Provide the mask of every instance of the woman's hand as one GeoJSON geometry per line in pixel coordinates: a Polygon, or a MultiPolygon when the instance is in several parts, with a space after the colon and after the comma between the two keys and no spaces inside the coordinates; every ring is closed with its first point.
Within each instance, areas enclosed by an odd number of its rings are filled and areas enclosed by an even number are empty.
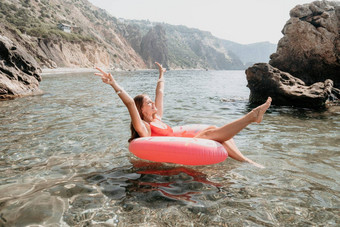
{"type": "Polygon", "coordinates": [[[112,85],[116,82],[115,81],[113,77],[110,73],[107,73],[100,69],[101,68],[96,67],[97,70],[101,72],[100,73],[96,73],[94,74],[101,77],[103,82],[107,84],[112,85]]]}
{"type": "Polygon", "coordinates": [[[162,65],[157,62],[154,63],[158,66],[160,76],[161,78],[161,74],[162,75],[166,72],[166,68],[163,68],[162,65]]]}

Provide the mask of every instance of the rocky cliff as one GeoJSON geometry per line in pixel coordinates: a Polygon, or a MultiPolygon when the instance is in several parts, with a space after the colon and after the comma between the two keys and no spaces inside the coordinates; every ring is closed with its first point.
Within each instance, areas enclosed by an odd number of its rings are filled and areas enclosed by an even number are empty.
{"type": "Polygon", "coordinates": [[[333,80],[336,87],[340,87],[340,2],[316,1],[310,4],[298,5],[290,11],[290,18],[287,22],[282,31],[284,37],[279,41],[278,45],[277,52],[271,56],[270,64],[275,67],[287,72],[303,80],[305,83],[310,84],[328,79],[333,80]]]}
{"type": "Polygon", "coordinates": [[[225,40],[221,40],[222,44],[224,47],[226,49],[233,52],[233,53],[237,53],[237,55],[246,67],[248,67],[257,62],[269,62],[271,54],[275,53],[276,49],[277,49],[277,45],[269,42],[262,42],[243,45],[245,44],[240,44],[230,41],[225,40]]]}
{"type": "Polygon", "coordinates": [[[154,67],[154,62],[162,62],[164,67],[169,68],[168,52],[166,36],[166,33],[163,27],[159,25],[154,26],[156,27],[151,28],[147,34],[142,38],[140,45],[140,52],[139,52],[147,65],[150,68],[154,67]]]}
{"type": "Polygon", "coordinates": [[[116,31],[117,23],[117,19],[100,9],[92,5],[86,0],[2,0],[0,3],[0,20],[1,34],[11,39],[14,43],[19,44],[25,48],[25,50],[34,56],[41,67],[92,67],[95,65],[109,68],[135,69],[142,68],[147,68],[143,60],[120,33],[116,31]],[[62,23],[68,24],[71,28],[70,33],[58,29],[58,25],[62,23]]]}
{"type": "MultiPolygon", "coordinates": [[[[244,69],[245,61],[250,61],[243,55],[250,52],[247,46],[219,39],[206,32],[182,26],[176,26],[145,21],[118,20],[105,11],[94,6],[86,0],[1,0],[0,5],[0,19],[1,35],[5,36],[24,47],[28,53],[33,55],[41,67],[83,67],[104,66],[108,68],[133,69],[140,69],[154,67],[152,62],[159,61],[164,65],[174,69],[186,69],[190,68],[201,69],[244,69]],[[58,29],[59,24],[68,24],[71,28],[71,34],[58,29]],[[243,54],[239,53],[240,48],[232,48],[236,46],[242,46],[243,54]]],[[[251,48],[257,53],[265,52],[269,55],[268,50],[261,45],[254,44],[251,48]]],[[[254,60],[262,61],[262,57],[257,56],[254,60]]]]}
{"type": "Polygon", "coordinates": [[[131,44],[135,51],[143,56],[143,59],[150,59],[157,60],[151,57],[161,55],[156,53],[162,50],[163,54],[161,58],[165,60],[164,64],[173,69],[186,69],[190,68],[201,69],[216,69],[220,70],[235,69],[244,69],[246,64],[251,58],[254,62],[264,60],[269,61],[269,55],[274,52],[276,45],[267,43],[269,45],[258,44],[244,45],[216,38],[210,32],[200,31],[200,30],[183,26],[176,26],[163,23],[154,23],[149,21],[127,20],[123,21],[128,26],[120,26],[121,33],[131,44]],[[157,46],[154,40],[161,38],[160,34],[154,31],[162,31],[162,46],[158,41],[157,46]],[[141,51],[146,42],[155,44],[155,46],[149,45],[148,50],[144,48],[143,54],[141,51]],[[158,29],[154,30],[157,25],[158,29]],[[161,47],[161,49],[156,49],[161,47]]]}

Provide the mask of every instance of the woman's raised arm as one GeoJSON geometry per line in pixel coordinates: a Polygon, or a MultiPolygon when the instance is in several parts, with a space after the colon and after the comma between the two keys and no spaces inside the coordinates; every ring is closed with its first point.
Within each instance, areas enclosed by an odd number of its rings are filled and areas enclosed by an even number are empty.
{"type": "Polygon", "coordinates": [[[127,108],[129,112],[133,126],[138,133],[141,137],[150,136],[151,134],[150,130],[146,127],[143,121],[140,116],[134,101],[132,97],[121,87],[118,84],[110,73],[107,73],[100,69],[100,68],[96,67],[96,69],[101,72],[100,73],[96,73],[94,74],[101,77],[103,82],[112,86],[116,93],[123,102],[127,108]]]}
{"type": "Polygon", "coordinates": [[[161,118],[162,118],[163,112],[163,105],[164,87],[164,78],[163,76],[166,71],[166,68],[163,68],[162,65],[157,62],[154,63],[158,66],[159,72],[159,78],[157,82],[156,91],[155,101],[155,105],[157,109],[157,115],[161,118]]]}

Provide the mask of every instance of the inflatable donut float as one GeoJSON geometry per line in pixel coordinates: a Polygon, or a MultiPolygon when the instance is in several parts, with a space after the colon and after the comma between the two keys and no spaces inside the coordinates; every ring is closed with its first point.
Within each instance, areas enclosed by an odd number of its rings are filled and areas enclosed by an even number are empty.
{"type": "Polygon", "coordinates": [[[129,151],[139,158],[156,162],[162,162],[186,165],[209,165],[223,162],[228,156],[228,154],[224,147],[218,142],[212,140],[197,138],[191,138],[208,126],[206,125],[187,125],[185,126],[178,126],[173,128],[174,136],[169,137],[169,136],[162,137],[162,136],[147,137],[137,138],[130,142],[129,151]]]}

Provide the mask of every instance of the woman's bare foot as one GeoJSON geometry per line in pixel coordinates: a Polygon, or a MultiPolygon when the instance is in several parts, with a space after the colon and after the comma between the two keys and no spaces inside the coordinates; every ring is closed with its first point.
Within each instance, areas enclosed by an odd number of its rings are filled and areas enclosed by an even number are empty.
{"type": "Polygon", "coordinates": [[[255,162],[251,160],[247,160],[245,161],[255,166],[256,167],[263,169],[266,168],[264,166],[255,162]]]}
{"type": "Polygon", "coordinates": [[[264,114],[269,107],[270,107],[272,99],[270,98],[272,97],[268,97],[267,101],[263,104],[252,110],[252,111],[254,114],[254,122],[260,123],[262,121],[263,117],[264,114]]]}

